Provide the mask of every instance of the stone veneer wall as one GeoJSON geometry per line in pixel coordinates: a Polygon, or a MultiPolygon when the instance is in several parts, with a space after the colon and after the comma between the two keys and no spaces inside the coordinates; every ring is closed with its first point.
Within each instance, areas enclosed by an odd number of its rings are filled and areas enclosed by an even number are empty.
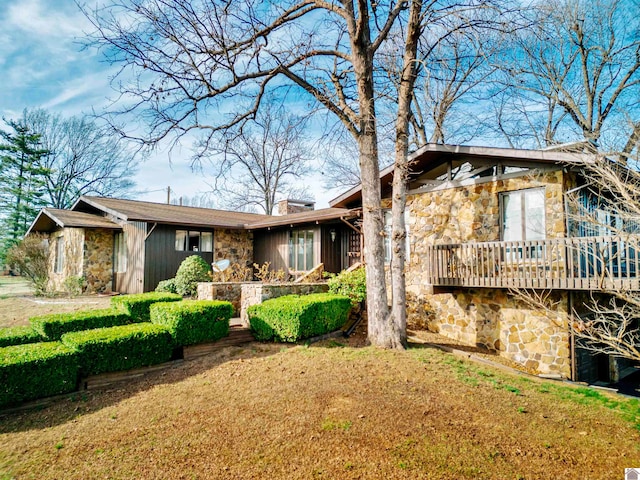
{"type": "Polygon", "coordinates": [[[197,300],[218,300],[231,302],[233,306],[233,316],[235,317],[239,315],[241,310],[241,303],[242,287],[243,283],[239,282],[200,282],[197,287],[197,300]]]}
{"type": "Polygon", "coordinates": [[[554,301],[558,302],[555,316],[549,318],[543,313],[532,309],[504,290],[486,289],[463,289],[441,294],[428,295],[426,299],[432,311],[429,327],[450,338],[455,339],[469,345],[480,345],[500,353],[500,355],[539,373],[548,373],[559,374],[567,378],[571,376],[569,320],[566,292],[554,292],[554,301]]]}
{"type": "Polygon", "coordinates": [[[48,284],[50,291],[64,291],[64,281],[67,277],[72,276],[79,277],[83,275],[83,254],[84,232],[84,228],[64,228],[54,232],[49,235],[49,254],[48,258],[49,280],[48,284]],[[64,256],[62,273],[55,273],[56,249],[56,239],[62,236],[64,240],[64,256]]]}
{"type": "Polygon", "coordinates": [[[113,259],[114,235],[113,230],[107,229],[85,229],[84,242],[84,256],[83,275],[85,279],[87,292],[94,293],[111,292],[112,288],[113,272],[113,259]]]}
{"type": "Polygon", "coordinates": [[[314,293],[323,293],[328,291],[328,285],[325,283],[293,283],[265,284],[257,282],[242,284],[241,317],[241,321],[244,326],[249,326],[247,311],[249,306],[262,303],[266,300],[292,294],[303,295],[314,293]]]}
{"type": "Polygon", "coordinates": [[[496,289],[463,289],[447,293],[432,294],[431,286],[426,283],[429,265],[425,261],[425,246],[434,244],[494,241],[500,240],[500,193],[542,186],[545,190],[545,210],[546,232],[548,238],[565,236],[563,185],[567,180],[562,170],[541,174],[411,195],[406,199],[409,212],[410,258],[406,269],[408,322],[413,323],[427,323],[430,329],[470,345],[482,345],[497,351],[502,355],[541,373],[558,373],[567,377],[571,375],[566,293],[558,294],[560,303],[557,318],[548,318],[520,303],[505,291],[496,289]]]}
{"type": "Polygon", "coordinates": [[[253,233],[248,231],[227,229],[216,229],[214,235],[214,262],[219,260],[228,259],[232,264],[237,263],[243,266],[252,266],[253,262],[253,233]]]}

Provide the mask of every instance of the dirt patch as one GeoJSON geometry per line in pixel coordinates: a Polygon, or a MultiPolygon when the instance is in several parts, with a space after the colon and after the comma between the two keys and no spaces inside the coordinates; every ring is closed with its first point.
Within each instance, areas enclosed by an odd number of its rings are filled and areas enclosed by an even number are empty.
{"type": "Polygon", "coordinates": [[[0,327],[6,327],[24,325],[29,325],[29,317],[54,313],[62,313],[86,310],[91,310],[105,308],[109,308],[110,304],[110,296],[89,295],[73,298],[69,298],[59,297],[53,298],[26,296],[0,296],[0,327]]]}
{"type": "Polygon", "coordinates": [[[254,343],[242,348],[233,346],[208,357],[179,364],[174,368],[110,390],[81,392],[40,411],[6,416],[0,420],[0,478],[76,479],[97,478],[231,478],[390,478],[539,479],[618,478],[626,467],[640,464],[639,404],[618,398],[614,400],[588,389],[574,389],[504,374],[487,366],[481,368],[434,349],[415,348],[402,352],[365,348],[340,347],[334,339],[318,344],[294,347],[254,343]]]}

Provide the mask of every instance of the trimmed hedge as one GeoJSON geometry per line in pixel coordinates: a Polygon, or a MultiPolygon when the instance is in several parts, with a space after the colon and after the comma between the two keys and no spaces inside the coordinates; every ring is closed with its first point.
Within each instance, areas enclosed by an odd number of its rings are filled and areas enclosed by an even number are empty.
{"type": "Polygon", "coordinates": [[[76,389],[78,374],[78,357],[76,352],[71,348],[59,342],[46,342],[12,346],[0,348],[0,407],[20,402],[48,396],[70,392],[76,389]]]}
{"type": "Polygon", "coordinates": [[[348,297],[324,293],[301,296],[291,295],[268,300],[260,304],[249,307],[248,313],[251,329],[256,339],[262,341],[270,341],[293,342],[334,331],[343,326],[347,320],[351,305],[351,301],[348,297]]]}
{"type": "Polygon", "coordinates": [[[82,375],[93,375],[106,372],[119,371],[161,363],[170,360],[174,345],[168,328],[163,326],[149,323],[140,323],[128,325],[69,333],[62,336],[62,343],[78,351],[82,375]]]}
{"type": "Polygon", "coordinates": [[[27,344],[41,342],[45,340],[41,334],[37,332],[30,326],[18,326],[16,327],[0,328],[0,348],[9,346],[27,344]]]}
{"type": "Polygon", "coordinates": [[[31,318],[30,321],[33,329],[47,339],[51,341],[59,340],[63,334],[71,332],[116,326],[134,323],[132,319],[128,314],[112,309],[102,309],[98,310],[71,313],[53,314],[45,315],[31,318]]]}
{"type": "Polygon", "coordinates": [[[111,298],[111,306],[127,314],[137,321],[149,321],[150,317],[149,307],[154,303],[161,302],[170,302],[181,301],[182,297],[177,294],[157,292],[149,292],[149,293],[115,296],[111,298]]]}
{"type": "Polygon", "coordinates": [[[151,323],[167,326],[176,344],[181,346],[214,341],[228,335],[229,329],[229,321],[231,317],[233,308],[230,302],[207,300],[187,300],[182,302],[158,303],[151,305],[150,313],[151,323]]]}

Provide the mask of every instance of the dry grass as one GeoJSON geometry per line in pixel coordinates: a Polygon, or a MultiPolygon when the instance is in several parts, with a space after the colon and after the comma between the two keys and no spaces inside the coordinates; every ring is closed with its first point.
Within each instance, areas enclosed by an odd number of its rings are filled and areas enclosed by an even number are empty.
{"type": "Polygon", "coordinates": [[[36,297],[30,295],[30,290],[25,290],[26,283],[18,281],[12,281],[10,277],[0,277],[0,327],[9,327],[29,324],[28,319],[34,316],[52,313],[61,313],[104,308],[108,308],[110,304],[110,297],[106,296],[88,295],[75,298],[55,297],[56,298],[36,297]]]}
{"type": "Polygon", "coordinates": [[[114,389],[80,393],[41,411],[8,415],[0,420],[0,479],[90,479],[328,478],[403,478],[525,479],[623,478],[624,467],[640,466],[640,418],[638,402],[605,396],[592,390],[571,388],[514,376],[464,362],[436,350],[415,348],[405,352],[347,347],[333,340],[317,346],[288,348],[274,345],[250,344],[247,348],[230,347],[200,360],[179,363],[171,369],[114,389]]]}

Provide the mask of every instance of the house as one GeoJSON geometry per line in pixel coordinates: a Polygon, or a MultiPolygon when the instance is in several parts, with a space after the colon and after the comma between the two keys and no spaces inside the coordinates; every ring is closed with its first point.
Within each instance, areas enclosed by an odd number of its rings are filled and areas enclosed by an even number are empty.
{"type": "Polygon", "coordinates": [[[200,255],[208,264],[223,259],[244,265],[269,261],[273,268],[292,272],[309,270],[322,262],[326,271],[337,272],[348,266],[355,256],[348,253],[349,239],[356,236],[360,245],[356,227],[347,221],[357,219],[359,212],[340,208],[313,210],[313,203],[285,200],[279,205],[282,215],[274,216],[119,199],[81,196],[70,210],[43,209],[26,232],[47,234],[50,247],[50,287],[55,290],[62,290],[65,279],[71,276],[84,277],[88,291],[103,292],[137,293],[154,290],[160,281],[173,277],[182,261],[190,255],[200,255]]]}
{"type": "MultiPolygon", "coordinates": [[[[581,176],[584,164],[594,160],[590,154],[548,150],[526,150],[429,144],[412,154],[406,214],[408,230],[408,258],[406,268],[408,319],[427,321],[431,329],[465,344],[484,346],[534,371],[584,381],[615,380],[626,365],[622,361],[585,351],[577,345],[569,327],[574,311],[584,311],[590,296],[603,290],[603,272],[608,272],[606,280],[614,286],[640,290],[640,279],[637,275],[638,254],[602,229],[604,222],[598,226],[578,224],[567,215],[567,191],[573,191],[582,196],[585,204],[599,204],[591,199],[581,176]],[[548,291],[557,306],[551,317],[519,300],[513,289],[533,289],[548,291]],[[627,255],[604,255],[600,252],[626,251],[627,255]]],[[[333,208],[358,208],[361,204],[361,186],[356,186],[330,202],[333,208]]],[[[380,172],[384,207],[389,207],[393,170],[392,166],[380,172]]],[[[389,228],[391,215],[385,216],[389,228]]],[[[387,260],[391,251],[387,245],[387,260]]]]}
{"type": "MultiPolygon", "coordinates": [[[[639,253],[606,231],[606,222],[617,222],[584,187],[583,166],[594,159],[589,153],[428,144],[411,155],[411,170],[406,210],[408,253],[406,269],[408,320],[427,321],[431,329],[468,345],[486,347],[533,371],[584,381],[616,380],[627,365],[619,360],[587,352],[578,346],[570,327],[575,312],[583,313],[591,295],[600,295],[604,285],[640,290],[639,253]],[[582,202],[604,219],[598,226],[573,221],[568,213],[567,194],[576,191],[582,202]],[[514,296],[514,288],[549,292],[556,306],[551,316],[514,296]]],[[[43,209],[28,231],[47,233],[51,246],[51,284],[58,289],[68,275],[83,276],[90,290],[132,293],[154,290],[159,281],[173,277],[183,258],[196,253],[209,262],[225,259],[245,265],[269,262],[273,268],[293,272],[306,271],[323,262],[326,271],[337,272],[362,259],[363,243],[360,232],[361,186],[355,186],[330,202],[330,208],[315,210],[312,202],[281,201],[279,215],[270,216],[127,200],[82,196],[69,211],[43,209]]],[[[393,167],[380,171],[384,208],[389,208],[393,167]]],[[[386,260],[392,256],[387,234],[386,260]]],[[[390,229],[390,214],[386,212],[386,228],[390,229]]]]}

